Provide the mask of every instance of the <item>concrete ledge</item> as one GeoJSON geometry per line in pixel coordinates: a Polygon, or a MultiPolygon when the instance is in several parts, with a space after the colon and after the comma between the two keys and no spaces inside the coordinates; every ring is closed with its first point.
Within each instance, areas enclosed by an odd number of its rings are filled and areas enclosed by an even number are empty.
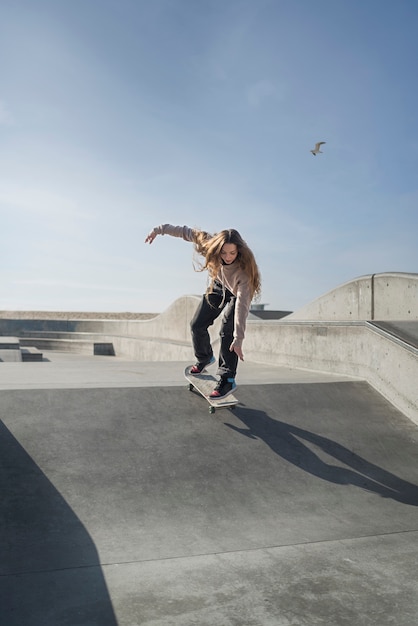
{"type": "Polygon", "coordinates": [[[71,352],[82,354],[94,354],[94,345],[92,341],[87,341],[75,339],[52,339],[44,338],[30,337],[28,338],[23,338],[20,340],[22,348],[23,347],[33,346],[40,350],[53,350],[71,352]]]}
{"type": "Polygon", "coordinates": [[[22,359],[20,349],[20,345],[18,337],[4,336],[0,336],[0,361],[5,362],[20,362],[22,359]]]}
{"type": "Polygon", "coordinates": [[[418,349],[367,322],[279,322],[249,322],[246,341],[246,358],[253,361],[355,376],[368,381],[374,388],[412,420],[418,424],[418,349]]]}
{"type": "Polygon", "coordinates": [[[93,351],[94,355],[111,356],[115,356],[115,352],[114,347],[112,342],[102,342],[100,343],[94,343],[93,345],[94,349],[93,351]]]}
{"type": "MultiPolygon", "coordinates": [[[[82,334],[75,333],[74,338],[60,338],[58,333],[54,333],[54,337],[48,337],[44,335],[40,337],[25,337],[20,340],[24,346],[32,345],[39,349],[75,353],[87,355],[96,355],[117,356],[140,361],[181,361],[192,362],[194,358],[192,347],[190,342],[169,341],[164,338],[160,339],[152,337],[146,338],[111,335],[89,334],[87,339],[80,338],[82,334]]],[[[218,342],[214,339],[213,343],[215,350],[218,342]]]]}
{"type": "Polygon", "coordinates": [[[113,338],[116,354],[133,360],[154,362],[163,361],[185,361],[192,364],[194,357],[191,342],[169,341],[163,338],[161,339],[154,338],[122,337],[118,336],[113,338]]]}
{"type": "Polygon", "coordinates": [[[30,346],[28,347],[21,347],[20,349],[23,362],[39,362],[43,361],[43,353],[39,351],[36,347],[30,346]]]}

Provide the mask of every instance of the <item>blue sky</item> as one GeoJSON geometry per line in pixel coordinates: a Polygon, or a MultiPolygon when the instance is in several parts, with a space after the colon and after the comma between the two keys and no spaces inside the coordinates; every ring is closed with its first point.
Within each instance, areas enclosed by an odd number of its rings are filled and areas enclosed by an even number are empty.
{"type": "Polygon", "coordinates": [[[193,270],[192,244],[162,236],[149,246],[142,243],[150,228],[161,223],[186,224],[212,232],[236,227],[255,253],[263,278],[262,300],[271,309],[295,310],[331,289],[360,275],[390,271],[418,272],[418,90],[416,72],[418,57],[418,3],[414,0],[104,0],[0,0],[0,187],[1,237],[0,256],[0,310],[163,311],[181,295],[204,293],[207,278],[193,270]],[[309,151],[319,139],[327,142],[316,158],[309,151]]]}

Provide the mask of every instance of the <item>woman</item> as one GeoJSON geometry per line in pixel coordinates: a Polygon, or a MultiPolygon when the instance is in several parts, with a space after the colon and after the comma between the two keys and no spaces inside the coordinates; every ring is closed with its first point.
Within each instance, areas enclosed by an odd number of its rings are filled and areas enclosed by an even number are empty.
{"type": "Polygon", "coordinates": [[[208,331],[208,327],[212,325],[215,319],[223,312],[220,334],[221,339],[217,373],[220,378],[210,397],[215,398],[226,397],[236,389],[235,377],[239,359],[244,360],[242,345],[245,334],[246,322],[252,299],[260,294],[261,284],[260,274],[253,253],[237,231],[233,229],[223,230],[215,235],[185,226],[174,226],[169,223],[155,227],[146,237],[145,242],[151,244],[158,235],[168,235],[180,238],[193,243],[196,252],[203,257],[204,262],[200,264],[198,271],[208,270],[209,279],[208,288],[199,305],[191,322],[192,342],[197,363],[189,369],[191,374],[198,374],[215,361],[208,331]]]}

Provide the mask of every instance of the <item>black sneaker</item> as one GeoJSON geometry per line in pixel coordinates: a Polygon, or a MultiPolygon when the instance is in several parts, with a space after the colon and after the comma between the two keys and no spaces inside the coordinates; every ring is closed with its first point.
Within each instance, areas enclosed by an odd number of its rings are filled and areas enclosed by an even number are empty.
{"type": "Polygon", "coordinates": [[[205,371],[205,368],[215,363],[215,358],[213,355],[208,363],[201,363],[199,362],[192,366],[189,371],[190,374],[199,374],[205,371]]]}
{"type": "Polygon", "coordinates": [[[220,398],[224,398],[233,393],[237,386],[234,378],[221,378],[218,382],[213,391],[209,397],[215,399],[220,398]]]}

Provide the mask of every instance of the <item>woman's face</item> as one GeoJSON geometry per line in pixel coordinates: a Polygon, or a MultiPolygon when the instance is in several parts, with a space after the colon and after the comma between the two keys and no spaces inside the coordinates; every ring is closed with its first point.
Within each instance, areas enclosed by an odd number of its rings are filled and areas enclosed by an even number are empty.
{"type": "Polygon", "coordinates": [[[228,265],[233,263],[236,259],[238,254],[238,249],[236,245],[236,244],[229,243],[225,243],[222,248],[220,253],[222,261],[226,264],[228,265]]]}

